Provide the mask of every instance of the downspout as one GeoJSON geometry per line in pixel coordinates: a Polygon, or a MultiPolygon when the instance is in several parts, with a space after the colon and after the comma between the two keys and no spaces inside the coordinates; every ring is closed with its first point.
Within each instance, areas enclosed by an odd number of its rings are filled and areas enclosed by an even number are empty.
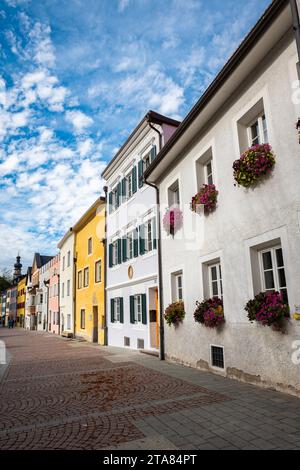
{"type": "Polygon", "coordinates": [[[104,248],[104,346],[108,346],[108,335],[107,316],[107,293],[106,289],[107,285],[107,251],[106,253],[107,247],[107,204],[108,200],[107,196],[108,188],[106,185],[103,189],[104,189],[105,197],[106,200],[105,205],[105,237],[102,241],[104,248]]]}
{"type": "MultiPolygon", "coordinates": [[[[165,360],[165,354],[164,331],[164,326],[163,303],[163,286],[162,263],[161,238],[161,233],[160,210],[160,199],[159,188],[155,184],[151,183],[144,179],[145,184],[155,189],[156,193],[157,217],[158,241],[157,239],[158,257],[158,272],[159,294],[159,307],[160,329],[160,360],[165,360]]],[[[150,121],[150,117],[148,114],[147,120],[150,127],[159,134],[159,153],[162,148],[162,135],[159,130],[154,127],[150,121]]]]}
{"type": "Polygon", "coordinates": [[[299,12],[297,4],[297,0],[290,0],[291,12],[292,14],[293,28],[295,35],[296,42],[298,55],[299,63],[300,61],[300,25],[299,12]]]}

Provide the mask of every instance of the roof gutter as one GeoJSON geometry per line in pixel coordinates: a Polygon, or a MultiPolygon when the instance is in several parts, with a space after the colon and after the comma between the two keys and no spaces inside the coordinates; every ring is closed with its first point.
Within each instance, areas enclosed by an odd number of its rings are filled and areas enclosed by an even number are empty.
{"type": "Polygon", "coordinates": [[[295,37],[297,48],[299,63],[300,61],[300,25],[299,12],[297,2],[296,0],[290,0],[290,4],[291,8],[293,23],[293,28],[295,35],[295,37]]]}

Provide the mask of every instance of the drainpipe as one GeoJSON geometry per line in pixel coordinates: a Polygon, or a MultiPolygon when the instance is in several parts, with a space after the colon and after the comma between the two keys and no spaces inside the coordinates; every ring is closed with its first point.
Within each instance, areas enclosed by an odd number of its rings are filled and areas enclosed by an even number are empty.
{"type": "Polygon", "coordinates": [[[300,27],[299,12],[297,4],[297,0],[290,0],[291,12],[292,12],[293,28],[295,35],[296,42],[299,62],[300,62],[300,27]]]}
{"type": "Polygon", "coordinates": [[[104,189],[105,197],[106,201],[105,206],[105,237],[102,241],[104,248],[104,346],[108,346],[108,335],[107,316],[107,293],[106,289],[107,285],[107,252],[106,254],[107,248],[107,204],[108,200],[107,196],[108,188],[106,185],[103,189],[104,189]]]}
{"type": "Polygon", "coordinates": [[[46,330],[48,333],[48,320],[49,304],[49,285],[50,281],[49,280],[45,281],[44,279],[44,284],[47,290],[47,305],[46,309],[47,307],[46,322],[46,330]]]}

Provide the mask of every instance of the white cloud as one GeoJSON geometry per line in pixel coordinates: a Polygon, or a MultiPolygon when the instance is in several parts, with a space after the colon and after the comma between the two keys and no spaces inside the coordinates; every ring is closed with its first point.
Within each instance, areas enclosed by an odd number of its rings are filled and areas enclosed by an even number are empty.
{"type": "Polygon", "coordinates": [[[129,6],[130,0],[119,0],[119,11],[122,12],[129,6]]]}
{"type": "Polygon", "coordinates": [[[67,111],[66,114],[66,121],[72,124],[74,128],[75,132],[79,133],[80,134],[81,133],[93,123],[93,119],[88,116],[81,111],[79,110],[73,110],[71,111],[67,111]]]}

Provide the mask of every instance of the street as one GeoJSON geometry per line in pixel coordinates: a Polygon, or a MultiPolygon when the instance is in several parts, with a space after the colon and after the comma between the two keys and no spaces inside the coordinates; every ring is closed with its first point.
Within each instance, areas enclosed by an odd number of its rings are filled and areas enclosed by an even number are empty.
{"type": "Polygon", "coordinates": [[[0,365],[0,449],[150,449],[155,450],[198,449],[300,449],[300,400],[291,396],[245,384],[179,365],[161,361],[157,358],[134,351],[96,346],[86,342],[65,339],[53,335],[17,329],[0,328],[0,339],[6,343],[8,362],[7,366],[0,365]]]}

